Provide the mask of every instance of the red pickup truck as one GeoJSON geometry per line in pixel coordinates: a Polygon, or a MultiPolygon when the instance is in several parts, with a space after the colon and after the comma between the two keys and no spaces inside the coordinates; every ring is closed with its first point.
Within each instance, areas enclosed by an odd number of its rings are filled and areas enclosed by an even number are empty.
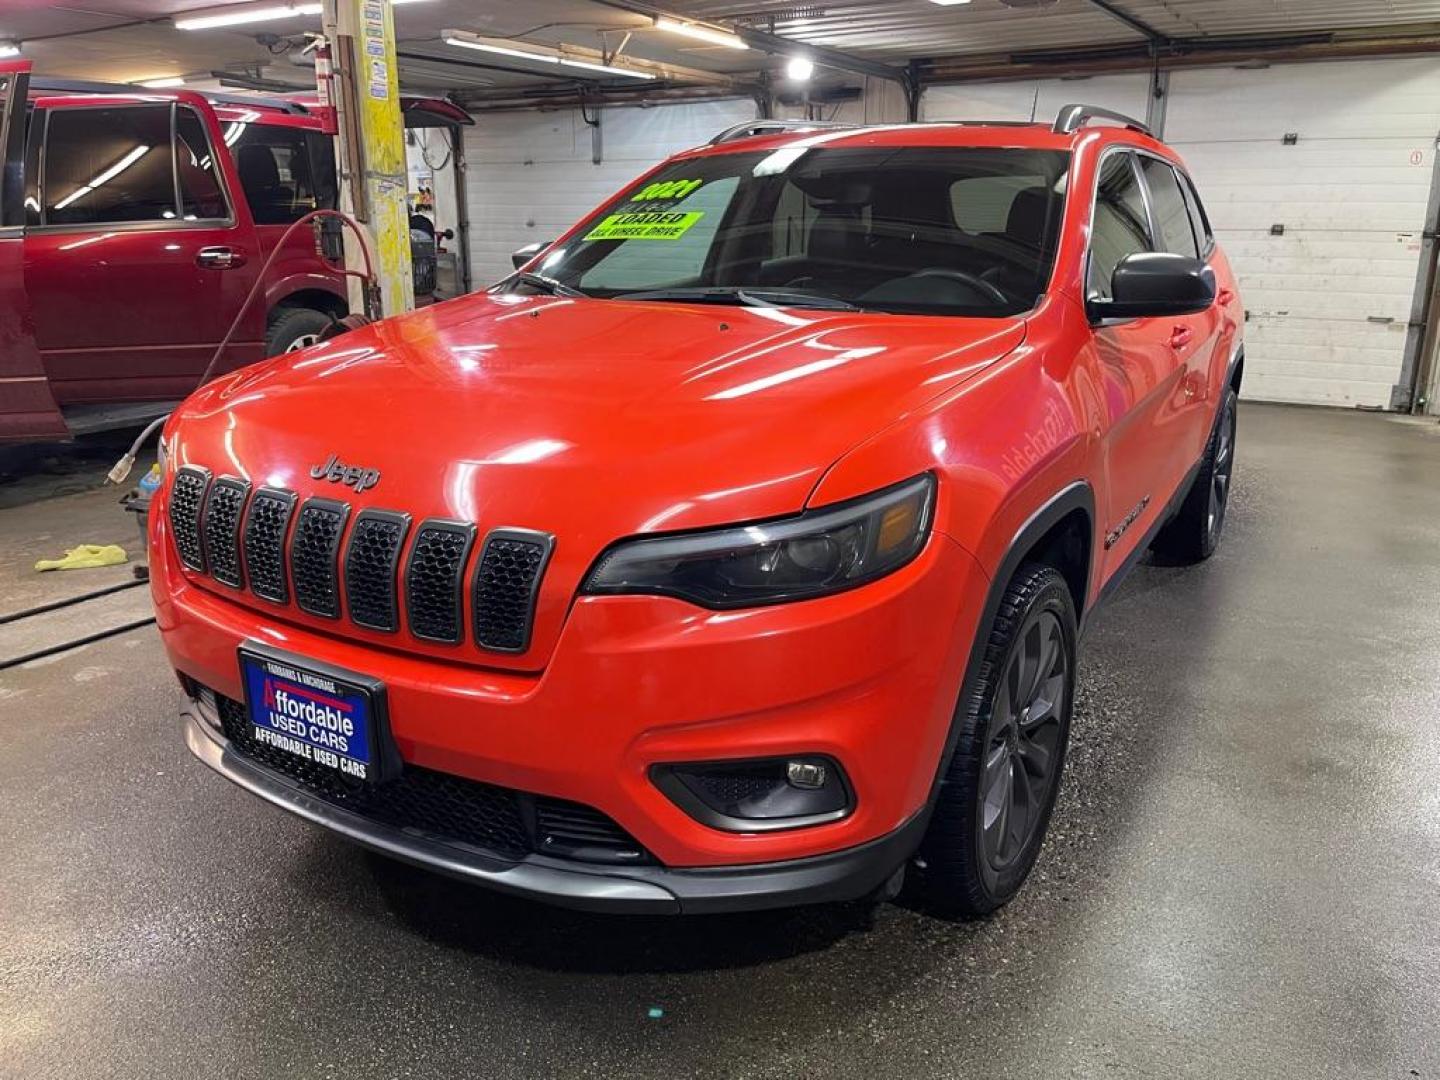
{"type": "MultiPolygon", "coordinates": [[[[3,210],[0,214],[0,343],[0,442],[66,437],[96,423],[97,413],[125,415],[116,406],[177,402],[193,390],[288,225],[313,209],[338,204],[334,148],[316,110],[301,99],[214,95],[185,91],[111,90],[78,84],[36,84],[28,95],[26,62],[0,63],[5,99],[3,210]]],[[[299,229],[287,241],[216,371],[223,371],[313,343],[331,321],[348,313],[345,281],[314,232],[299,229]]],[[[421,111],[449,123],[470,123],[468,115],[448,102],[425,100],[421,111]]]]}

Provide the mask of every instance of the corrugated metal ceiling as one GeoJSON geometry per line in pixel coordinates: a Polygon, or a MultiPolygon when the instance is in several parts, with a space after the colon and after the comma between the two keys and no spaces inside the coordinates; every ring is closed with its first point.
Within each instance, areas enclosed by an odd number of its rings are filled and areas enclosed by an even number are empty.
{"type": "MultiPolygon", "coordinates": [[[[1011,7],[999,0],[980,0],[953,6],[940,6],[927,0],[887,0],[799,4],[782,0],[675,0],[665,5],[684,15],[723,23],[738,21],[808,43],[850,49],[888,60],[938,56],[1133,43],[1144,40],[1142,35],[1086,0],[1061,0],[1042,6],[1011,7]]],[[[1228,37],[1238,35],[1299,33],[1372,26],[1393,26],[1440,21],[1440,3],[1435,0],[1117,0],[1115,5],[1164,34],[1176,37],[1228,37]]]]}

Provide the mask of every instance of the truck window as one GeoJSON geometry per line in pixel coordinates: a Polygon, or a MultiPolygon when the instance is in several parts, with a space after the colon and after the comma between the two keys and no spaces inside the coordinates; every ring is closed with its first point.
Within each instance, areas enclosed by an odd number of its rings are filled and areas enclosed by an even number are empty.
{"type": "Polygon", "coordinates": [[[1198,257],[1199,247],[1192,229],[1190,217],[1175,171],[1170,165],[1155,158],[1146,156],[1139,159],[1150,194],[1154,223],[1159,232],[1160,250],[1193,258],[1198,257]]]}
{"type": "Polygon", "coordinates": [[[301,129],[259,124],[242,124],[236,137],[228,137],[244,193],[256,224],[289,224],[317,207],[333,206],[334,178],[333,157],[326,177],[325,163],[313,161],[307,132],[301,129]]]}
{"type": "Polygon", "coordinates": [[[171,149],[171,109],[169,104],[50,110],[43,167],[43,222],[48,225],[63,225],[172,220],[177,216],[171,149]]]}
{"type": "Polygon", "coordinates": [[[201,119],[191,108],[178,107],[176,113],[176,170],[181,202],[181,214],[184,220],[217,220],[229,218],[229,212],[218,170],[209,141],[201,119]]]}
{"type": "Polygon", "coordinates": [[[1146,211],[1132,154],[1121,152],[1108,155],[1102,165],[1097,189],[1091,242],[1088,288],[1092,295],[1109,298],[1114,270],[1125,257],[1134,253],[1154,250],[1149,233],[1146,211]]]}

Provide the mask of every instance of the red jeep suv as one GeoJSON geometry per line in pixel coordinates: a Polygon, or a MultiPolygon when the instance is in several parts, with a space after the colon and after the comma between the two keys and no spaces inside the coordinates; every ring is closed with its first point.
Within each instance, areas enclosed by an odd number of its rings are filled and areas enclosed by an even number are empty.
{"type": "Polygon", "coordinates": [[[1208,557],[1221,534],[1232,467],[1243,314],[1230,270],[1177,155],[1126,118],[1072,105],[1052,125],[958,124],[795,130],[761,121],[666,160],[493,290],[397,317],[214,381],[180,407],[162,434],[167,478],[152,518],[152,587],[165,646],[186,692],[184,738],[203,763],[270,802],[386,854],[512,893],[603,910],[704,912],[892,894],[906,874],[936,908],[966,916],[994,910],[1019,890],[1041,846],[1064,762],[1075,689],[1077,640],[1089,614],[1148,548],[1180,561],[1208,557]]]}

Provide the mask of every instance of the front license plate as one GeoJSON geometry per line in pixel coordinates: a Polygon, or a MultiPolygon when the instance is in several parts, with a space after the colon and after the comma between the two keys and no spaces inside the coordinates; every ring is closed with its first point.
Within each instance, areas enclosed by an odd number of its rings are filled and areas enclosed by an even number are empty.
{"type": "Polygon", "coordinates": [[[380,751],[383,725],[383,704],[377,703],[376,687],[358,677],[350,678],[285,657],[262,655],[241,649],[240,656],[248,715],[257,742],[355,781],[376,783],[383,766],[383,755],[380,751]]]}

